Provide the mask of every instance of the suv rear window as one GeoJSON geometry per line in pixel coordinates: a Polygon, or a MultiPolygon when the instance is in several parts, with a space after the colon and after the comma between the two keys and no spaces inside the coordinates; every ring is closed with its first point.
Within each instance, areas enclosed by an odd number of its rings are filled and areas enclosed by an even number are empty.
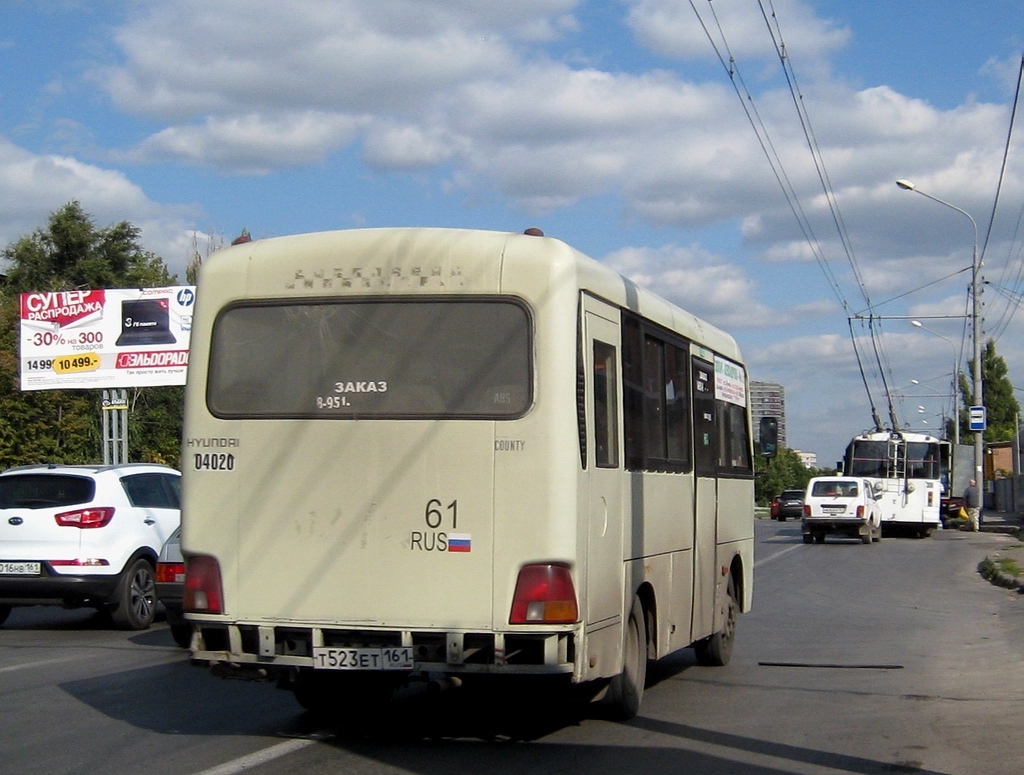
{"type": "Polygon", "coordinates": [[[844,481],[820,481],[814,483],[812,490],[812,495],[819,497],[838,497],[850,498],[858,496],[858,487],[856,482],[844,481]]]}
{"type": "Polygon", "coordinates": [[[532,401],[531,322],[525,305],[506,299],[441,300],[425,298],[397,300],[329,300],[245,303],[222,310],[213,327],[206,402],[212,414],[220,418],[345,419],[381,418],[385,419],[458,418],[510,419],[524,415],[532,401]]]}
{"type": "Polygon", "coordinates": [[[780,495],[781,500],[803,500],[804,496],[804,490],[788,490],[783,492],[781,496],[780,495]]]}
{"type": "Polygon", "coordinates": [[[8,476],[0,477],[0,508],[44,508],[70,506],[89,502],[94,498],[95,484],[91,478],[77,476],[49,474],[13,474],[8,476]]]}

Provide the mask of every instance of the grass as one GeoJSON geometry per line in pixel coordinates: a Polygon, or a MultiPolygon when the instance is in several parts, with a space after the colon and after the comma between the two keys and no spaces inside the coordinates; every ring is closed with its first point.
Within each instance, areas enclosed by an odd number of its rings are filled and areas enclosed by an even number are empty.
{"type": "Polygon", "coordinates": [[[979,563],[978,568],[979,574],[993,583],[1011,588],[1019,588],[1021,584],[1021,578],[1024,574],[1021,566],[1015,559],[997,554],[987,557],[979,563]]]}

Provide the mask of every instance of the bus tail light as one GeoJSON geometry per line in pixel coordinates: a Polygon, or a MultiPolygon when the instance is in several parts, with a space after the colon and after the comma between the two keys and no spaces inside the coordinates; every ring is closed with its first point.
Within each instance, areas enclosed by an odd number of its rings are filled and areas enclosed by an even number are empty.
{"type": "Polygon", "coordinates": [[[183,610],[188,612],[214,614],[224,613],[221,574],[218,561],[211,556],[198,556],[187,559],[184,589],[183,610]]]}
{"type": "Polygon", "coordinates": [[[570,570],[567,566],[558,564],[536,564],[525,566],[521,569],[518,576],[510,617],[510,624],[554,624],[575,623],[578,619],[578,609],[575,590],[570,570]]]}

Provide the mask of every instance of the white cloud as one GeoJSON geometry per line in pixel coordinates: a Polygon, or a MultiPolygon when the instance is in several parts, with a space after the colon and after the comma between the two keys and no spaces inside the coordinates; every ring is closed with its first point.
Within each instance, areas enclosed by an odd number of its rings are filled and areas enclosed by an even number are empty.
{"type": "Polygon", "coordinates": [[[123,65],[93,71],[93,77],[105,85],[115,103],[127,112],[178,122],[200,115],[285,109],[360,112],[367,110],[404,112],[442,90],[508,71],[517,64],[511,48],[518,38],[544,39],[572,26],[566,15],[574,4],[565,0],[531,0],[513,3],[424,2],[413,0],[294,0],[286,4],[270,0],[223,0],[213,4],[200,0],[172,0],[142,3],[132,20],[118,31],[116,38],[124,55],[123,65]]]}
{"type": "MultiPolygon", "coordinates": [[[[629,0],[628,22],[642,44],[661,54],[682,59],[711,59],[714,55],[705,26],[726,59],[731,55],[737,58],[777,59],[777,55],[762,12],[763,5],[755,1],[697,4],[698,18],[691,4],[677,0],[629,0]]],[[[772,4],[772,29],[777,37],[781,26],[783,41],[799,50],[803,59],[816,60],[844,46],[851,36],[848,30],[817,16],[809,4],[793,0],[776,0],[772,4]]]]}
{"type": "Polygon", "coordinates": [[[0,234],[0,243],[9,244],[45,226],[49,215],[71,201],[79,201],[99,227],[127,220],[142,230],[142,244],[164,259],[169,268],[183,280],[187,253],[182,240],[193,212],[180,208],[163,206],[153,201],[121,172],[105,169],[63,156],[34,154],[0,138],[0,234]]]}
{"type": "Polygon", "coordinates": [[[648,288],[702,318],[724,329],[751,328],[779,322],[779,313],[759,302],[755,285],[738,266],[728,264],[698,247],[665,246],[659,249],[649,248],[627,248],[613,252],[603,258],[602,262],[644,287],[648,288]]]}
{"type": "Polygon", "coordinates": [[[184,126],[167,128],[148,138],[126,156],[134,160],[177,160],[189,163],[231,167],[239,174],[264,174],[276,168],[302,165],[321,161],[331,151],[352,141],[359,126],[366,122],[357,118],[308,111],[278,115],[245,114],[224,119],[208,118],[202,126],[184,126]]]}

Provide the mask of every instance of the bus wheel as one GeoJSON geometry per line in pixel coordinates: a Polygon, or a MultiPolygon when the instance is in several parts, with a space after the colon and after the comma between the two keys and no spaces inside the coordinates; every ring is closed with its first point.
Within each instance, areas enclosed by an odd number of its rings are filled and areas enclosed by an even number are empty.
{"type": "Polygon", "coordinates": [[[730,574],[727,587],[727,597],[725,619],[721,630],[709,637],[695,644],[695,648],[698,664],[708,666],[723,666],[728,664],[732,654],[739,609],[734,579],[730,574]]]}
{"type": "Polygon", "coordinates": [[[808,544],[813,543],[813,537],[811,533],[806,533],[802,535],[803,539],[803,543],[808,544]]]}
{"type": "Polygon", "coordinates": [[[626,720],[635,717],[639,711],[646,680],[647,658],[647,636],[644,612],[638,597],[634,599],[627,623],[623,653],[623,669],[620,674],[612,678],[603,701],[610,715],[619,720],[626,720]]]}
{"type": "Polygon", "coordinates": [[[814,534],[814,539],[816,543],[823,544],[825,540],[825,532],[819,532],[814,534]]]}

